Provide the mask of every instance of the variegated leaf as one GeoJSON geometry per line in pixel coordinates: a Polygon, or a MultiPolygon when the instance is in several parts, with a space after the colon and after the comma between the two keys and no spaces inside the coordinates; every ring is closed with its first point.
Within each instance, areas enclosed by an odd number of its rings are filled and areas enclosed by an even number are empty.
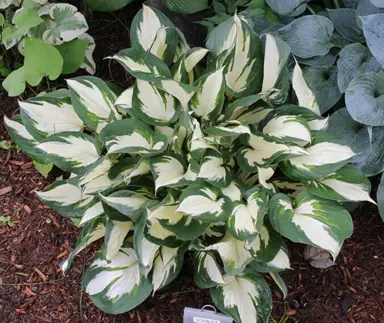
{"type": "Polygon", "coordinates": [[[206,252],[195,252],[193,256],[194,274],[194,280],[197,285],[201,288],[210,288],[219,285],[225,284],[223,277],[222,271],[217,262],[213,254],[206,252]]]}
{"type": "Polygon", "coordinates": [[[50,136],[37,145],[37,148],[43,151],[47,154],[50,161],[57,166],[66,171],[78,174],[83,173],[85,169],[90,167],[100,160],[100,154],[95,139],[89,135],[78,132],[62,132],[50,136]]]}
{"type": "Polygon", "coordinates": [[[198,182],[191,185],[182,192],[177,212],[182,212],[204,222],[211,223],[213,222],[224,221],[228,218],[232,211],[233,205],[230,198],[222,195],[221,191],[208,183],[200,183],[198,182]]]}
{"type": "Polygon", "coordinates": [[[176,63],[172,69],[173,73],[173,79],[178,82],[189,84],[192,84],[194,81],[194,74],[193,70],[196,65],[202,60],[207,53],[208,49],[197,47],[190,50],[176,63]]]}
{"type": "Polygon", "coordinates": [[[303,182],[309,193],[325,199],[340,201],[368,201],[376,204],[370,196],[371,184],[369,180],[365,176],[358,168],[352,165],[345,165],[334,173],[327,176],[316,181],[303,182]]]}
{"type": "Polygon", "coordinates": [[[272,260],[262,262],[256,261],[252,262],[249,266],[259,272],[266,273],[276,273],[281,272],[285,270],[290,269],[290,262],[288,254],[288,251],[286,246],[282,239],[280,237],[281,245],[281,246],[275,254],[275,255],[272,260]]]}
{"type": "Polygon", "coordinates": [[[200,117],[204,120],[211,120],[215,118],[219,115],[221,110],[224,103],[225,90],[225,86],[223,73],[223,69],[218,69],[218,70],[202,77],[196,81],[196,83],[198,90],[194,97],[191,99],[190,107],[196,116],[200,117]]]}
{"type": "Polygon", "coordinates": [[[218,308],[223,312],[231,316],[237,323],[251,323],[268,322],[272,307],[272,296],[268,285],[260,274],[253,272],[248,272],[234,276],[226,274],[222,277],[225,283],[211,289],[211,297],[218,308]]]}
{"type": "Polygon", "coordinates": [[[150,173],[150,168],[148,160],[144,158],[136,157],[125,157],[118,161],[110,170],[108,176],[112,178],[122,177],[127,184],[130,184],[132,179],[138,176],[145,175],[150,173]]]}
{"type": "Polygon", "coordinates": [[[88,73],[92,75],[96,73],[96,64],[94,60],[93,55],[94,52],[96,47],[94,38],[88,34],[86,33],[85,33],[77,37],[81,40],[86,40],[88,41],[88,45],[86,50],[85,55],[84,61],[80,67],[80,68],[85,69],[88,73]]]}
{"type": "Polygon", "coordinates": [[[311,142],[311,134],[310,129],[305,119],[297,116],[291,115],[287,115],[285,116],[277,116],[273,118],[267,123],[263,129],[264,134],[273,138],[277,140],[289,143],[294,143],[303,146],[311,142]]]}
{"type": "Polygon", "coordinates": [[[291,158],[281,164],[281,168],[285,175],[294,180],[315,180],[320,179],[336,171],[346,164],[351,157],[355,156],[355,153],[346,145],[339,141],[333,136],[326,133],[317,132],[312,135],[312,145],[306,149],[309,155],[305,155],[291,158]]]}
{"type": "Polygon", "coordinates": [[[99,139],[107,146],[108,154],[117,153],[122,153],[146,155],[157,154],[165,150],[167,146],[167,138],[163,135],[157,135],[150,127],[150,126],[136,119],[123,119],[125,120],[120,120],[109,123],[102,131],[99,136],[99,139]]]}
{"type": "Polygon", "coordinates": [[[264,60],[264,76],[262,86],[262,92],[265,92],[275,87],[277,84],[284,68],[286,67],[290,53],[290,48],[288,44],[283,41],[279,38],[274,36],[271,34],[266,34],[266,38],[264,60]]]}
{"type": "Polygon", "coordinates": [[[111,261],[106,259],[105,250],[101,250],[96,256],[93,262],[83,278],[83,288],[88,294],[91,300],[101,309],[106,313],[117,314],[129,311],[144,301],[150,294],[152,290],[152,284],[140,271],[139,261],[136,252],[129,244],[125,244],[111,261]]]}
{"type": "Polygon", "coordinates": [[[242,134],[251,134],[251,132],[248,125],[243,125],[240,121],[232,120],[234,121],[229,121],[225,123],[219,124],[213,127],[209,128],[205,130],[206,133],[213,136],[225,137],[230,136],[238,136],[242,134]]]}
{"type": "Polygon", "coordinates": [[[299,105],[308,109],[320,116],[321,115],[319,105],[317,100],[314,94],[308,85],[307,81],[305,79],[301,68],[297,61],[293,71],[292,81],[292,85],[298,99],[299,105]]]}
{"type": "Polygon", "coordinates": [[[91,203],[84,207],[85,210],[79,224],[81,226],[86,224],[98,217],[104,215],[104,210],[101,202],[96,199],[93,199],[91,203]]]}
{"type": "Polygon", "coordinates": [[[153,289],[153,293],[169,284],[171,282],[177,277],[183,265],[185,248],[184,247],[174,248],[169,248],[164,246],[160,248],[159,253],[154,261],[152,279],[153,289]]]}
{"type": "Polygon", "coordinates": [[[120,94],[120,95],[115,102],[115,105],[120,112],[121,112],[121,110],[125,112],[123,113],[133,114],[132,109],[132,101],[134,86],[131,86],[120,94]]]}
{"type": "Polygon", "coordinates": [[[109,220],[108,218],[106,225],[106,230],[104,243],[105,249],[105,256],[106,260],[112,260],[118,253],[120,249],[123,245],[125,239],[128,233],[133,227],[134,225],[132,221],[123,221],[125,222],[109,220]]]}
{"type": "Polygon", "coordinates": [[[235,238],[239,240],[248,240],[258,234],[262,226],[264,216],[267,210],[268,204],[268,195],[265,190],[264,190],[259,187],[256,187],[246,192],[245,197],[246,201],[236,202],[234,203],[234,207],[232,213],[229,218],[227,224],[228,230],[233,236],[235,238]]]}
{"type": "Polygon", "coordinates": [[[67,80],[68,86],[70,90],[72,103],[76,112],[86,125],[91,129],[99,133],[107,123],[112,120],[117,120],[121,118],[114,106],[116,99],[115,95],[103,80],[90,76],[83,76],[67,80]]]}
{"type": "Polygon", "coordinates": [[[177,103],[172,95],[163,92],[157,89],[154,85],[149,82],[141,80],[137,80],[134,89],[132,99],[132,107],[135,115],[148,124],[155,125],[166,125],[175,122],[179,116],[180,112],[180,107],[177,103]]]}
{"type": "Polygon", "coordinates": [[[79,253],[89,245],[95,241],[105,236],[106,230],[103,220],[99,219],[95,219],[95,220],[88,223],[81,230],[74,249],[66,260],[61,264],[61,268],[64,272],[68,270],[71,266],[75,256],[79,253]]]}
{"type": "Polygon", "coordinates": [[[296,202],[294,208],[290,198],[284,194],[277,194],[273,196],[269,204],[269,218],[274,229],[284,236],[295,242],[303,243],[328,250],[335,259],[340,250],[343,241],[351,235],[353,230],[353,226],[351,217],[347,211],[336,202],[321,199],[305,192],[296,197],[296,202]]]}

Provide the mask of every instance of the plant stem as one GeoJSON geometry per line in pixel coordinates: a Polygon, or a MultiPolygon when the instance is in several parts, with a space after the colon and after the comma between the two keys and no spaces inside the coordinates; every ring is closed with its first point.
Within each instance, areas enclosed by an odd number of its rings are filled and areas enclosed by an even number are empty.
{"type": "Polygon", "coordinates": [[[334,0],[334,3],[336,8],[340,8],[340,6],[338,2],[338,0],[334,0]]]}
{"type": "Polygon", "coordinates": [[[307,5],[308,10],[314,15],[316,15],[316,13],[313,8],[309,5],[307,5]]]}

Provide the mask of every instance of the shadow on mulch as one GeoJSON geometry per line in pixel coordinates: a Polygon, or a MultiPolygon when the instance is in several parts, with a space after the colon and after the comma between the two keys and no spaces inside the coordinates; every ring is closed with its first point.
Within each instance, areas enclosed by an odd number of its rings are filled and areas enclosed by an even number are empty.
{"type": "MultiPolygon", "coordinates": [[[[182,313],[185,306],[200,307],[211,302],[208,290],[198,290],[194,284],[190,263],[186,263],[180,277],[166,289],[162,290],[131,312],[115,316],[106,314],[96,308],[81,290],[81,278],[84,268],[89,265],[95,251],[91,249],[77,257],[72,269],[64,276],[58,267],[74,247],[78,232],[69,219],[60,216],[38,201],[34,192],[48,186],[49,182],[40,176],[29,159],[15,149],[0,150],[0,216],[11,216],[14,228],[0,223],[0,322],[90,322],[175,323],[182,322],[182,313]]],[[[292,270],[282,273],[289,289],[288,299],[284,301],[278,288],[270,281],[274,298],[274,322],[296,322],[305,323],[384,322],[384,225],[378,215],[377,208],[364,203],[359,210],[354,212],[355,231],[352,237],[346,241],[335,266],[324,271],[310,267],[302,256],[303,246],[290,244],[292,270]]],[[[90,26],[90,34],[94,36],[97,44],[95,58],[98,68],[97,75],[108,81],[113,81],[124,89],[132,83],[132,79],[116,61],[103,59],[129,46],[129,24],[140,5],[134,5],[112,14],[96,14],[88,19],[90,26]]],[[[2,93],[0,97],[0,117],[17,114],[17,100],[2,93]]],[[[9,139],[1,120],[0,127],[0,140],[9,139]]],[[[51,83],[49,87],[62,87],[65,83],[64,78],[51,83]]],[[[47,88],[48,84],[43,84],[37,92],[47,88]]],[[[23,98],[33,95],[31,89],[23,98]]]]}

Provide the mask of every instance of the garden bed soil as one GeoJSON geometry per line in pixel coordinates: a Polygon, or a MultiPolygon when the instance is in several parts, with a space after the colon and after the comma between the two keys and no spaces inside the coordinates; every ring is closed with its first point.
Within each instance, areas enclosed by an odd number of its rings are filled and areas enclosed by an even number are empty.
{"type": "MultiPolygon", "coordinates": [[[[13,147],[8,150],[0,150],[0,216],[10,216],[14,224],[13,228],[0,222],[0,322],[64,322],[68,323],[85,322],[180,323],[184,306],[200,307],[211,302],[208,290],[199,290],[193,282],[193,276],[190,263],[186,263],[178,279],[168,287],[158,292],[130,313],[118,315],[108,315],[96,308],[81,289],[81,275],[91,261],[96,249],[89,248],[78,256],[71,270],[64,276],[58,267],[74,247],[78,232],[69,219],[60,216],[38,201],[34,192],[48,186],[53,179],[44,179],[34,168],[31,160],[13,147]]],[[[384,322],[384,225],[379,217],[377,207],[364,203],[358,210],[353,212],[355,230],[353,236],[345,242],[335,266],[325,270],[312,268],[302,256],[303,246],[290,244],[292,269],[282,273],[290,293],[284,301],[282,294],[269,278],[274,299],[273,322],[330,323],[343,323],[384,322]]],[[[113,81],[124,88],[133,81],[116,62],[103,60],[103,58],[129,46],[129,30],[130,22],[138,8],[129,6],[122,11],[112,14],[97,14],[89,18],[90,32],[95,38],[98,46],[95,56],[99,69],[97,75],[106,80],[113,81]]],[[[0,140],[10,140],[2,123],[4,113],[9,117],[17,114],[17,100],[3,93],[0,97],[0,140]]],[[[54,82],[49,86],[59,87],[64,84],[64,79],[54,82]]],[[[39,91],[48,86],[43,84],[39,91]]]]}

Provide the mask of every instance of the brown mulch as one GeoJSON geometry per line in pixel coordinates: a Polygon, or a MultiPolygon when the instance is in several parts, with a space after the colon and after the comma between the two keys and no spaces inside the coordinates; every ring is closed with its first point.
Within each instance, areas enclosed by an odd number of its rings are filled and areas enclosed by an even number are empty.
{"type": "MultiPolygon", "coordinates": [[[[162,290],[131,312],[115,316],[106,314],[95,307],[85,294],[81,292],[81,274],[90,262],[94,253],[92,248],[78,256],[71,270],[64,276],[58,267],[75,245],[78,231],[69,220],[53,212],[37,200],[34,192],[50,185],[51,179],[46,180],[35,170],[30,160],[14,148],[9,150],[0,150],[0,216],[10,216],[15,226],[11,227],[0,222],[0,322],[116,322],[149,323],[182,322],[183,307],[200,307],[211,302],[208,290],[198,290],[194,284],[190,262],[186,263],[180,277],[166,289],[162,290]]],[[[290,291],[287,300],[282,300],[282,294],[270,280],[274,298],[274,322],[326,323],[345,323],[384,322],[384,225],[378,215],[377,208],[364,203],[358,211],[353,212],[355,228],[353,236],[346,241],[335,266],[325,270],[312,268],[302,256],[303,246],[290,244],[292,269],[282,273],[290,291]]],[[[96,14],[89,18],[91,33],[97,41],[96,61],[99,69],[98,74],[105,80],[113,81],[125,89],[132,81],[117,62],[103,60],[103,58],[129,46],[129,24],[138,7],[129,6],[120,12],[111,14],[96,14]]],[[[17,99],[9,99],[3,92],[0,96],[0,140],[10,140],[2,124],[3,114],[10,116],[17,114],[17,99]]],[[[49,86],[62,86],[64,79],[54,82],[49,86]]],[[[48,86],[44,83],[39,90],[48,86]]]]}

